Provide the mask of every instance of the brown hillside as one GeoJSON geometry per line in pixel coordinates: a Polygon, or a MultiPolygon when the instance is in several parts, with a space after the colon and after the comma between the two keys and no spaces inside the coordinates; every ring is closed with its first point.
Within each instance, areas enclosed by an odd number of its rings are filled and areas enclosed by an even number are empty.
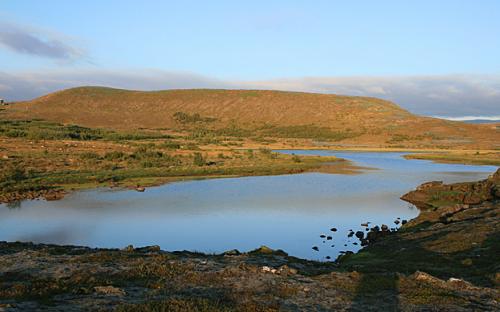
{"type": "MultiPolygon", "coordinates": [[[[19,118],[26,119],[37,118],[69,124],[117,129],[160,128],[175,129],[186,126],[174,118],[174,113],[198,114],[204,118],[215,118],[213,122],[207,123],[207,127],[223,128],[231,124],[246,129],[259,129],[264,126],[273,127],[313,126],[352,133],[345,142],[396,144],[403,142],[432,142],[436,145],[475,148],[496,148],[500,138],[499,132],[490,126],[474,125],[416,116],[390,102],[375,98],[306,93],[256,90],[211,90],[203,89],[158,91],[148,92],[123,90],[99,87],[81,87],[57,92],[30,101],[17,103],[8,107],[3,115],[9,118],[19,118]]],[[[277,131],[278,136],[289,130],[277,131]]]]}

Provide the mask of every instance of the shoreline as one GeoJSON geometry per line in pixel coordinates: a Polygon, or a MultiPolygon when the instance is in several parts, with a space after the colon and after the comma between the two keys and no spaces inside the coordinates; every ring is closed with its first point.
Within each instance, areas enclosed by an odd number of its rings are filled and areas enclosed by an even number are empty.
{"type": "MultiPolygon", "coordinates": [[[[43,188],[39,190],[29,190],[25,192],[13,192],[0,195],[0,204],[5,204],[23,200],[30,200],[40,198],[48,200],[57,200],[63,198],[65,194],[75,191],[103,187],[118,187],[126,189],[132,189],[159,186],[170,183],[202,179],[225,178],[232,178],[254,176],[297,174],[308,172],[319,172],[337,174],[359,174],[366,170],[373,170],[377,168],[366,168],[355,165],[351,161],[336,157],[332,160],[327,160],[328,156],[303,156],[305,160],[309,159],[312,163],[290,165],[280,168],[265,169],[252,166],[236,168],[215,168],[216,171],[233,169],[242,171],[235,173],[188,175],[170,175],[160,176],[152,174],[135,178],[127,178],[119,182],[81,183],[77,184],[55,185],[50,188],[43,188]]],[[[318,148],[310,147],[278,148],[271,148],[275,151],[292,150],[309,150],[370,153],[368,152],[394,152],[409,153],[402,156],[409,160],[413,159],[428,160],[436,163],[491,166],[499,166],[496,160],[492,162],[476,161],[463,161],[460,157],[456,158],[446,157],[458,152],[466,152],[471,156],[478,151],[468,150],[411,149],[375,148],[318,148]],[[425,154],[433,151],[436,154],[425,154]]],[[[500,155],[499,151],[480,151],[484,153],[493,152],[500,155]]],[[[243,152],[249,149],[235,149],[243,152]]]]}
{"type": "MultiPolygon", "coordinates": [[[[19,201],[40,199],[51,200],[57,200],[61,199],[67,194],[75,191],[84,190],[95,189],[103,187],[118,188],[122,190],[136,190],[140,188],[156,187],[176,182],[228,178],[252,177],[277,175],[300,174],[310,172],[320,172],[334,174],[360,174],[365,170],[372,169],[354,165],[352,162],[345,159],[319,156],[309,156],[310,163],[305,163],[299,167],[285,166],[274,171],[269,171],[263,170],[259,172],[259,168],[251,167],[242,167],[241,173],[236,173],[205,175],[178,175],[158,177],[159,176],[149,176],[126,180],[118,182],[72,184],[65,185],[39,190],[23,192],[16,192],[0,195],[0,204],[6,204],[19,201]]],[[[303,156],[307,160],[308,156],[303,156]]],[[[240,169],[236,168],[237,172],[240,169]]]]}

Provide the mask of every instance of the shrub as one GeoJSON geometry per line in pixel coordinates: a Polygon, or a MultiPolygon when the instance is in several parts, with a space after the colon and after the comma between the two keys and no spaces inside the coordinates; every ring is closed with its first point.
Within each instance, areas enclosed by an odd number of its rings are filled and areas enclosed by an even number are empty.
{"type": "Polygon", "coordinates": [[[110,151],[112,152],[108,152],[104,155],[104,159],[112,161],[115,160],[121,160],[125,159],[127,155],[124,153],[120,151],[110,151]]]}
{"type": "Polygon", "coordinates": [[[202,155],[201,153],[197,152],[195,154],[194,152],[193,161],[194,165],[199,166],[204,166],[206,164],[206,160],[205,159],[202,155]]]}
{"type": "Polygon", "coordinates": [[[276,159],[277,158],[277,154],[272,152],[273,151],[268,148],[259,148],[259,152],[264,155],[272,159],[276,159]]]}
{"type": "Polygon", "coordinates": [[[1,173],[0,178],[2,182],[19,182],[24,180],[28,178],[27,174],[24,168],[18,167],[20,166],[15,165],[15,166],[4,168],[1,173]]]}
{"type": "Polygon", "coordinates": [[[292,158],[293,161],[297,163],[300,163],[302,161],[300,157],[297,155],[293,155],[292,158]]]}
{"type": "Polygon", "coordinates": [[[175,150],[175,149],[179,149],[181,147],[179,143],[171,141],[165,141],[164,143],[160,145],[161,148],[165,148],[175,150]]]}
{"type": "Polygon", "coordinates": [[[184,147],[184,149],[189,150],[199,150],[199,146],[194,143],[187,143],[184,147]]]}
{"type": "Polygon", "coordinates": [[[215,134],[220,136],[239,137],[248,137],[253,135],[253,132],[250,130],[240,128],[233,124],[228,127],[215,130],[214,131],[215,134]]]}
{"type": "Polygon", "coordinates": [[[185,124],[186,123],[207,122],[213,122],[217,119],[216,118],[208,117],[203,117],[198,113],[193,114],[191,115],[187,113],[181,112],[177,112],[173,114],[174,119],[178,122],[185,124]]]}
{"type": "Polygon", "coordinates": [[[84,152],[79,155],[80,159],[85,160],[95,160],[100,159],[100,157],[97,153],[93,152],[84,152]]]}
{"type": "Polygon", "coordinates": [[[329,128],[325,127],[320,127],[312,124],[310,125],[297,125],[291,126],[273,127],[263,130],[265,135],[274,137],[291,138],[298,138],[321,139],[337,141],[349,138],[355,137],[360,135],[360,133],[356,133],[352,131],[334,131],[329,128]]]}

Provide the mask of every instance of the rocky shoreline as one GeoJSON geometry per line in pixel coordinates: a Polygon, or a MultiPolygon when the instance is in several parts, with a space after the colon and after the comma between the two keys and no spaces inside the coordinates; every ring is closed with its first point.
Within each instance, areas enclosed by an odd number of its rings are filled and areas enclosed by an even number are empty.
{"type": "Polygon", "coordinates": [[[45,189],[33,191],[14,192],[10,192],[5,194],[0,194],[0,204],[9,204],[18,202],[24,200],[32,200],[43,199],[49,201],[62,199],[66,194],[67,192],[61,189],[56,189],[48,188],[50,189],[45,189]]]}
{"type": "Polygon", "coordinates": [[[421,208],[421,214],[397,231],[372,231],[368,245],[358,253],[342,255],[335,263],[309,261],[289,256],[284,252],[263,247],[247,253],[241,253],[235,250],[218,255],[210,255],[188,252],[166,252],[155,246],[141,248],[109,249],[7,242],[0,242],[0,311],[260,311],[500,311],[500,273],[497,259],[500,252],[500,170],[485,181],[447,185],[438,182],[425,184],[402,197],[421,208]]]}

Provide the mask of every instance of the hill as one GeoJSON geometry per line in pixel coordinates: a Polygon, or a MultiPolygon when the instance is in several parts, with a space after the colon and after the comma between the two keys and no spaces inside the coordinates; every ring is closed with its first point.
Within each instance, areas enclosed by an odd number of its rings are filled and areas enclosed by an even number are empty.
{"type": "Polygon", "coordinates": [[[203,89],[156,91],[146,92],[97,87],[80,87],[52,93],[30,101],[16,103],[7,107],[2,114],[4,118],[29,119],[37,118],[61,123],[120,130],[143,129],[159,129],[182,130],[199,128],[208,129],[232,129],[232,133],[258,134],[266,137],[305,138],[322,140],[339,141],[348,144],[365,144],[391,146],[489,148],[496,148],[500,138],[499,132],[490,125],[476,125],[414,115],[393,103],[376,98],[293,92],[257,90],[215,90],[203,89]]]}

